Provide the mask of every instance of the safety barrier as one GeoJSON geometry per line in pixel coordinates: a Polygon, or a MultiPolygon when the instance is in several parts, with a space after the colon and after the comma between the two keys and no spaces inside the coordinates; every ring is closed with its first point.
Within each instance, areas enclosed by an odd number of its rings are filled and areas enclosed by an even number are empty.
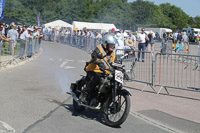
{"type": "Polygon", "coordinates": [[[40,40],[38,39],[26,39],[26,41],[20,39],[16,41],[5,42],[1,42],[0,45],[0,68],[2,67],[6,67],[7,63],[8,64],[18,63],[17,59],[24,59],[28,57],[30,57],[36,53],[38,53],[40,48],[40,40]]]}
{"type": "Polygon", "coordinates": [[[153,86],[153,72],[154,68],[153,63],[154,56],[152,52],[150,52],[144,51],[144,52],[131,49],[118,49],[117,48],[116,53],[118,60],[118,62],[123,64],[125,67],[126,72],[128,75],[130,79],[130,81],[134,81],[146,84],[142,90],[143,92],[148,85],[156,92],[153,86]],[[142,59],[142,55],[143,53],[144,55],[144,59],[142,59]],[[141,54],[140,57],[141,57],[139,60],[139,54],[141,54]]]}
{"type": "Polygon", "coordinates": [[[95,49],[97,45],[102,43],[102,40],[98,39],[96,39],[88,37],[76,35],[72,36],[71,34],[66,34],[68,35],[49,35],[48,37],[44,37],[45,40],[50,41],[56,42],[69,45],[75,47],[79,48],[90,53],[95,49]]]}
{"type": "Polygon", "coordinates": [[[155,56],[155,64],[154,85],[156,86],[160,86],[158,93],[158,95],[163,88],[164,88],[168,93],[167,88],[174,88],[187,90],[200,91],[200,73],[199,62],[200,56],[196,55],[178,54],[164,53],[166,54],[158,53],[155,56]]]}

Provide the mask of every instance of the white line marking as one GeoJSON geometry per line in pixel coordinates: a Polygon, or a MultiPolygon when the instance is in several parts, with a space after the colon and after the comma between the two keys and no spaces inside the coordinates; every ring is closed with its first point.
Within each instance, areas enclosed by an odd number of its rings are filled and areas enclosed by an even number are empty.
{"type": "Polygon", "coordinates": [[[157,121],[145,116],[145,115],[138,113],[139,112],[130,111],[130,114],[148,123],[160,128],[170,132],[171,133],[186,133],[182,131],[180,131],[178,130],[163,124],[158,121],[157,121]]]}
{"type": "Polygon", "coordinates": [[[61,67],[63,67],[69,62],[63,61],[60,66],[61,67]]]}
{"type": "Polygon", "coordinates": [[[62,59],[59,59],[59,61],[62,61],[62,59]]]}
{"type": "Polygon", "coordinates": [[[66,66],[65,69],[69,69],[76,68],[71,66],[66,66]]]}
{"type": "Polygon", "coordinates": [[[2,121],[0,121],[0,128],[1,128],[1,124],[3,128],[4,127],[6,130],[7,131],[1,130],[3,129],[0,129],[0,133],[5,133],[9,132],[14,133],[16,132],[16,130],[6,123],[2,121]]]}

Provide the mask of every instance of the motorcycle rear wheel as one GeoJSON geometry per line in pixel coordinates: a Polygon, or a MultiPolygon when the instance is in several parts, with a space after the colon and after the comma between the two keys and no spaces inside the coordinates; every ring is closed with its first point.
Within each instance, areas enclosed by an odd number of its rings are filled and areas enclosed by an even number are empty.
{"type": "Polygon", "coordinates": [[[129,95],[123,94],[118,94],[115,99],[116,99],[116,100],[114,104],[111,97],[110,97],[105,104],[104,109],[104,114],[103,114],[105,122],[108,126],[115,127],[116,127],[122,124],[127,118],[130,111],[130,99],[129,95]],[[118,116],[119,118],[116,121],[116,119],[118,116]],[[120,112],[122,112],[122,115],[120,115],[120,112]]]}

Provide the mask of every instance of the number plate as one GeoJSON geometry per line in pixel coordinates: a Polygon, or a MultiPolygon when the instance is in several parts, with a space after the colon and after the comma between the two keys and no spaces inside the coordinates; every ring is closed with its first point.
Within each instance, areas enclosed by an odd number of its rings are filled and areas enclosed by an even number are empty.
{"type": "Polygon", "coordinates": [[[115,70],[115,80],[120,83],[123,84],[123,73],[121,71],[115,70]]]}

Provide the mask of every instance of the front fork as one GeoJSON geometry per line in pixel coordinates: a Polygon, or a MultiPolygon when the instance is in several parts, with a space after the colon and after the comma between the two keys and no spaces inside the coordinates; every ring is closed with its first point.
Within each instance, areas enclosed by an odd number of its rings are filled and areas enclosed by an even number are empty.
{"type": "MultiPolygon", "coordinates": [[[[119,87],[119,83],[115,81],[114,81],[113,85],[114,85],[112,88],[112,100],[114,112],[117,112],[116,108],[117,109],[116,98],[117,94],[117,90],[119,87]]],[[[117,99],[118,100],[122,101],[121,100],[121,99],[117,99]]],[[[119,98],[121,98],[120,96],[119,98]]]]}

